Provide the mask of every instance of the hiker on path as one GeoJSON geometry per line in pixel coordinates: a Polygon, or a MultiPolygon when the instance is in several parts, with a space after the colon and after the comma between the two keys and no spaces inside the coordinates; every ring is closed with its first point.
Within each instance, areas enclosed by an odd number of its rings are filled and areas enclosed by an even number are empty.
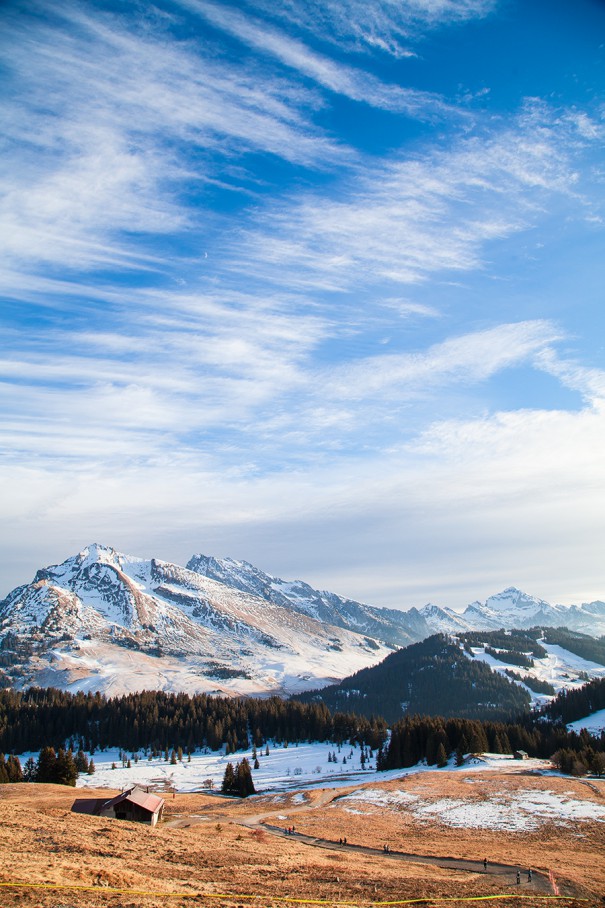
{"type": "Polygon", "coordinates": [[[487,867],[488,861],[487,863],[487,858],[484,858],[483,864],[484,868],[484,872],[487,872],[487,867]]]}
{"type": "Polygon", "coordinates": [[[531,883],[532,881],[532,871],[533,870],[529,869],[528,870],[527,882],[531,883]]]}
{"type": "Polygon", "coordinates": [[[516,881],[518,886],[520,883],[520,870],[517,870],[516,877],[516,881]]]}

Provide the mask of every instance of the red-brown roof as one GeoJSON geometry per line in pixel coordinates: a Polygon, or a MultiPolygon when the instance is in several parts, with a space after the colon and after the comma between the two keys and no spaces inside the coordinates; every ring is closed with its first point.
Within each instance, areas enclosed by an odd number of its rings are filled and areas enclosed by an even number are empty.
{"type": "Polygon", "coordinates": [[[153,814],[157,812],[163,805],[164,799],[154,794],[147,792],[136,786],[111,799],[104,804],[104,809],[114,806],[125,801],[131,802],[153,814]]]}

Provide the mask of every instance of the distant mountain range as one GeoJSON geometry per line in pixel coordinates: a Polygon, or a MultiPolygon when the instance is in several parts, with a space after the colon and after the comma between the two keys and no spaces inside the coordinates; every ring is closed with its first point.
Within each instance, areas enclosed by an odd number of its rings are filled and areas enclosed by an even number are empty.
{"type": "Polygon", "coordinates": [[[430,604],[404,612],[365,605],[328,592],[315,590],[303,581],[287,582],[265,573],[247,562],[198,555],[191,558],[187,565],[189,569],[229,586],[280,604],[290,606],[320,620],[351,629],[357,629],[393,645],[400,646],[421,640],[434,633],[454,633],[472,630],[494,630],[502,628],[527,628],[540,625],[556,627],[563,626],[596,637],[605,634],[605,602],[600,600],[573,606],[554,605],[511,587],[483,602],[476,601],[468,605],[462,613],[430,604]]]}
{"type": "Polygon", "coordinates": [[[0,604],[0,685],[21,687],[34,684],[72,690],[99,690],[111,695],[146,689],[231,694],[286,695],[327,685],[383,660],[392,651],[424,639],[437,632],[449,634],[506,627],[526,628],[538,624],[552,626],[564,625],[595,636],[605,633],[605,602],[596,602],[572,607],[554,606],[511,588],[483,603],[473,603],[461,614],[432,605],[406,612],[375,607],[316,589],[301,581],[287,582],[265,573],[245,562],[194,555],[185,568],[153,558],[148,560],[119,553],[111,547],[94,544],[61,564],[40,569],[31,583],[14,589],[0,604]]]}

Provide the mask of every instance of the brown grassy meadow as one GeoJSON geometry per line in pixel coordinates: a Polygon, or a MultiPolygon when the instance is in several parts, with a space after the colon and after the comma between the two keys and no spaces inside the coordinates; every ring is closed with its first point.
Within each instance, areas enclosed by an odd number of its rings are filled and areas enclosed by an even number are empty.
{"type": "MultiPolygon", "coordinates": [[[[367,809],[352,813],[339,798],[346,790],[316,789],[303,795],[261,796],[241,801],[199,794],[177,794],[166,801],[165,819],[157,828],[71,813],[72,802],[84,792],[53,785],[22,784],[0,786],[0,884],[31,884],[19,887],[0,885],[0,905],[51,908],[91,908],[102,905],[127,908],[203,904],[221,906],[281,906],[283,899],[325,900],[331,904],[365,904],[415,898],[434,900],[509,893],[528,896],[539,892],[525,883],[516,888],[512,879],[418,863],[406,863],[381,854],[365,854],[349,848],[315,848],[293,836],[278,837],[255,825],[259,818],[283,827],[295,825],[297,832],[335,841],[346,835],[349,843],[381,849],[386,842],[394,849],[418,854],[482,859],[555,872],[564,893],[587,898],[586,905],[598,905],[605,890],[605,823],[593,821],[564,825],[549,822],[530,833],[451,828],[437,821],[420,822],[404,809],[367,809]]],[[[403,787],[429,801],[446,796],[478,801],[503,792],[532,787],[571,793],[574,798],[603,803],[603,791],[576,780],[476,772],[470,785],[457,773],[421,773],[392,783],[369,783],[386,791],[403,787]]],[[[87,790],[86,797],[109,797],[115,792],[87,790]]],[[[503,904],[528,908],[529,902],[516,898],[503,904]]]]}

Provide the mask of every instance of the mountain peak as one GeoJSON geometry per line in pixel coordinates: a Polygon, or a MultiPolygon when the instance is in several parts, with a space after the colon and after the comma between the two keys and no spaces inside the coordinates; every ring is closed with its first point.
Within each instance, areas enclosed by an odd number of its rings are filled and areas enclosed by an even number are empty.
{"type": "Polygon", "coordinates": [[[115,549],[113,547],[98,543],[92,543],[84,548],[76,557],[77,564],[82,567],[97,563],[101,563],[110,564],[117,567],[120,567],[125,557],[115,549]]]}

